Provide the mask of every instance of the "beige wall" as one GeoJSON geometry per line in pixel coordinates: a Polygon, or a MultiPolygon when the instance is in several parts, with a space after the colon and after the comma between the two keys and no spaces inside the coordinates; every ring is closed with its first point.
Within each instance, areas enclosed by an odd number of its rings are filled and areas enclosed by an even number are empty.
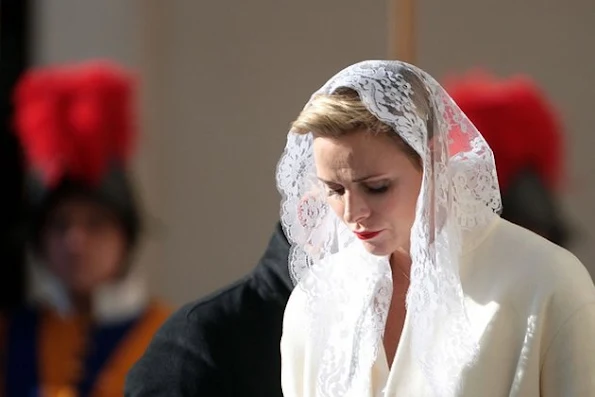
{"type": "MultiPolygon", "coordinates": [[[[311,94],[335,71],[357,60],[387,57],[386,3],[382,1],[341,0],[285,2],[270,0],[251,2],[128,0],[92,1],[44,0],[37,8],[36,61],[44,63],[105,55],[140,68],[145,79],[143,101],[145,136],[136,168],[152,221],[150,238],[140,259],[147,267],[154,290],[177,303],[188,301],[228,282],[252,268],[264,248],[278,214],[278,196],[274,184],[274,167],[283,147],[287,126],[311,94]]],[[[534,0],[523,2],[501,1],[492,6],[472,0],[419,1],[419,65],[439,77],[450,70],[456,70],[482,63],[501,73],[526,71],[534,75],[557,100],[566,115],[571,134],[572,167],[586,183],[569,202],[572,212],[589,239],[595,224],[595,214],[587,203],[595,194],[595,177],[591,176],[590,93],[594,91],[595,81],[588,72],[595,69],[595,57],[588,42],[595,32],[595,5],[576,1],[571,9],[561,0],[554,1],[546,12],[543,3],[534,0]]],[[[595,259],[588,240],[576,246],[576,252],[588,263],[595,259]]]]}
{"type": "Polygon", "coordinates": [[[382,2],[371,8],[358,0],[281,2],[270,0],[254,2],[235,2],[231,9],[229,2],[178,1],[154,14],[162,40],[152,50],[149,67],[155,69],[153,79],[160,82],[152,93],[156,98],[150,111],[167,120],[159,125],[162,133],[161,158],[164,167],[161,187],[164,200],[165,239],[163,257],[166,268],[161,274],[159,288],[178,301],[191,299],[228,282],[253,267],[265,246],[279,213],[279,198],[274,181],[274,169],[283,147],[289,123],[297,114],[313,90],[322,85],[329,74],[357,59],[383,57],[385,45],[382,2]],[[333,21],[341,21],[346,28],[332,29],[333,21]],[[358,26],[366,27],[363,35],[358,26]]]}

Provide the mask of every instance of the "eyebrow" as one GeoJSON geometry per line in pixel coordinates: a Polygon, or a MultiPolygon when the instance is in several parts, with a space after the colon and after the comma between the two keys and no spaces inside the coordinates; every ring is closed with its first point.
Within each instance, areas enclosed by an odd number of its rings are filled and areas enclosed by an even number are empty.
{"type": "MultiPolygon", "coordinates": [[[[354,183],[359,183],[374,179],[380,178],[386,176],[383,174],[378,174],[376,175],[370,175],[358,178],[355,179],[350,182],[354,183]]],[[[339,184],[336,182],[327,181],[319,177],[318,178],[319,180],[324,183],[328,185],[331,184],[339,184]]]]}

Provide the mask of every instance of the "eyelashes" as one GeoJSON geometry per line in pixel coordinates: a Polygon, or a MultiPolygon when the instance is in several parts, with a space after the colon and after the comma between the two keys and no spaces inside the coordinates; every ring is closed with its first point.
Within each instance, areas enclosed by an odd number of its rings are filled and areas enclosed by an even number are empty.
{"type": "MultiPolygon", "coordinates": [[[[390,187],[390,183],[386,183],[382,185],[361,185],[361,186],[365,193],[372,195],[380,195],[385,193],[389,191],[390,187]]],[[[327,186],[327,196],[343,196],[346,190],[342,187],[335,187],[327,186]]]]}
{"type": "Polygon", "coordinates": [[[331,197],[334,196],[342,196],[344,193],[344,188],[336,189],[327,188],[327,196],[331,197]]]}
{"type": "Polygon", "coordinates": [[[388,184],[384,184],[386,185],[371,187],[373,186],[365,186],[365,190],[369,192],[371,194],[381,194],[386,192],[389,190],[389,186],[388,184]]]}

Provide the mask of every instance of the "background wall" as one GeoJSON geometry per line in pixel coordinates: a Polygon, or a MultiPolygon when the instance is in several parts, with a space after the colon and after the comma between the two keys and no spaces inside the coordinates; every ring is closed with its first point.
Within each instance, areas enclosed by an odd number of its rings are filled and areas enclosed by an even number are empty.
{"type": "MultiPolygon", "coordinates": [[[[35,61],[39,64],[101,56],[114,58],[139,69],[143,78],[142,107],[144,138],[135,167],[151,222],[148,239],[139,259],[146,267],[154,290],[175,303],[192,300],[252,269],[264,248],[277,219],[279,198],[274,183],[274,170],[284,144],[288,126],[310,96],[332,73],[358,60],[387,57],[388,40],[387,5],[385,1],[342,0],[282,2],[272,0],[227,2],[180,0],[165,2],[157,0],[104,0],[44,0],[35,7],[35,61]]],[[[570,133],[570,166],[581,187],[574,185],[568,200],[569,211],[584,234],[575,251],[589,267],[595,257],[589,246],[595,226],[595,215],[588,204],[595,196],[595,173],[591,173],[590,93],[595,91],[595,80],[588,71],[595,70],[595,54],[589,50],[589,37],[595,37],[595,3],[576,0],[571,9],[561,0],[546,3],[530,0],[520,3],[507,0],[492,3],[467,0],[423,0],[418,2],[418,64],[439,78],[448,73],[483,64],[498,73],[527,72],[533,75],[562,108],[570,133]]]]}

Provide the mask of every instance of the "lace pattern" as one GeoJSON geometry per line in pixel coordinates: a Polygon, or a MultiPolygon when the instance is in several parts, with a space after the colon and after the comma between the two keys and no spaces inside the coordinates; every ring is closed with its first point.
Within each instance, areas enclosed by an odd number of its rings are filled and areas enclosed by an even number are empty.
{"type": "MultiPolygon", "coordinates": [[[[477,351],[477,342],[470,333],[459,274],[459,262],[462,251],[473,246],[476,239],[497,215],[501,205],[493,155],[485,140],[438,83],[430,76],[416,67],[397,61],[366,61],[348,67],[333,77],[317,93],[331,94],[340,88],[350,88],[356,91],[369,111],[389,126],[421,156],[424,170],[422,184],[416,207],[416,217],[411,232],[411,281],[406,301],[413,336],[412,345],[413,353],[437,396],[455,396],[461,372],[472,363],[477,351]],[[417,76],[423,84],[433,117],[425,120],[412,98],[413,88],[407,76],[417,76]]],[[[373,256],[365,251],[361,244],[327,205],[324,190],[316,178],[312,134],[300,135],[290,132],[277,171],[277,184],[282,196],[281,221],[292,247],[288,264],[293,281],[307,295],[308,337],[321,357],[316,389],[320,396],[358,396],[368,392],[371,368],[382,345],[382,339],[392,294],[392,283],[389,258],[373,256]]]]}

